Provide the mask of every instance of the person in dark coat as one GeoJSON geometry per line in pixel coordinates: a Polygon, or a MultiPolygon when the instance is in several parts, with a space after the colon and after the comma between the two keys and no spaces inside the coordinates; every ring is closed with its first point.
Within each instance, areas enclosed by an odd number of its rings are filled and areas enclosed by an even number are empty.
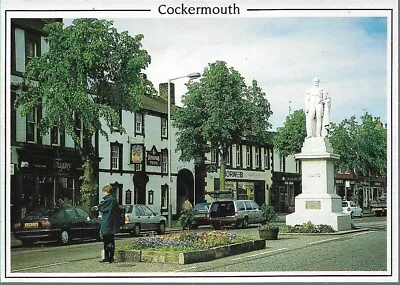
{"type": "Polygon", "coordinates": [[[119,210],[119,206],[118,202],[116,198],[113,194],[113,189],[111,185],[105,185],[102,190],[104,195],[103,200],[99,205],[98,209],[102,214],[101,229],[101,233],[103,237],[104,249],[105,257],[99,262],[107,262],[111,263],[114,262],[115,240],[115,235],[119,230],[120,227],[119,222],[120,217],[119,210]]]}

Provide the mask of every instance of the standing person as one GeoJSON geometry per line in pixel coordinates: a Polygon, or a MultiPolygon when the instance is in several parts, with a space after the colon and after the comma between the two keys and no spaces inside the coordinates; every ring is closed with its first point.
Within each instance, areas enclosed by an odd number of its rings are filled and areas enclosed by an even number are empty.
{"type": "Polygon", "coordinates": [[[102,214],[101,229],[101,233],[103,237],[104,249],[105,257],[99,262],[107,262],[111,263],[114,262],[115,241],[114,237],[115,233],[119,231],[119,207],[118,202],[113,194],[113,189],[111,185],[105,185],[102,190],[104,195],[103,200],[99,205],[98,209],[102,214]]]}

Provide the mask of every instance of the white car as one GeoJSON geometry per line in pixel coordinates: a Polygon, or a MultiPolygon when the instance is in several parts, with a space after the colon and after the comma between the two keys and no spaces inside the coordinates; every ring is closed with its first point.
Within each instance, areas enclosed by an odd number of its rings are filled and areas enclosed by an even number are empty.
{"type": "Polygon", "coordinates": [[[353,201],[342,201],[342,211],[345,213],[350,215],[351,217],[352,218],[356,216],[362,218],[363,216],[363,210],[353,201]]]}

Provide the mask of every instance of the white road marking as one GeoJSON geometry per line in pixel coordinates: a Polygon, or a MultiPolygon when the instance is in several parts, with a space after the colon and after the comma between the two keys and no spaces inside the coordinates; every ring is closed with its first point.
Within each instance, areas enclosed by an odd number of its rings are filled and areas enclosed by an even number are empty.
{"type": "Polygon", "coordinates": [[[177,270],[175,271],[177,272],[190,270],[194,269],[198,269],[197,268],[196,266],[191,266],[191,267],[183,269],[177,270]]]}
{"type": "Polygon", "coordinates": [[[71,262],[59,262],[61,263],[56,263],[44,265],[31,267],[19,269],[13,270],[11,271],[14,272],[24,271],[28,270],[41,268],[54,266],[59,265],[70,263],[71,262]]]}
{"type": "Polygon", "coordinates": [[[280,251],[288,249],[286,248],[280,248],[282,249],[272,250],[274,251],[269,251],[261,253],[251,255],[243,256],[245,257],[240,257],[232,259],[232,261],[234,261],[238,260],[252,257],[266,254],[280,251]]]}
{"type": "Polygon", "coordinates": [[[314,242],[308,243],[308,245],[311,245],[321,243],[335,240],[340,239],[341,239],[341,237],[337,237],[335,238],[327,239],[314,242]]]}

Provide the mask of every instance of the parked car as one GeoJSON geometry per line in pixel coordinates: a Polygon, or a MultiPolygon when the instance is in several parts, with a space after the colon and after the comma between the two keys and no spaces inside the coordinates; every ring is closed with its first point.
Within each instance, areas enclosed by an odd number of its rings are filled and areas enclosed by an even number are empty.
{"type": "MultiPolygon", "coordinates": [[[[98,206],[94,206],[90,209],[91,212],[91,216],[96,218],[100,221],[102,221],[102,213],[98,210],[98,206]]],[[[120,226],[123,226],[125,222],[125,207],[123,205],[119,205],[120,217],[120,226]]]]}
{"type": "Polygon", "coordinates": [[[192,210],[194,214],[195,218],[194,224],[192,224],[192,228],[198,228],[199,225],[208,225],[210,224],[209,219],[209,208],[211,204],[212,203],[208,203],[204,202],[205,203],[197,203],[193,209],[192,210]]]}
{"type": "Polygon", "coordinates": [[[14,224],[13,228],[15,238],[21,241],[23,245],[31,245],[35,242],[42,241],[57,241],[62,245],[68,245],[73,238],[88,238],[101,240],[100,229],[100,222],[95,218],[90,217],[89,213],[78,207],[66,205],[66,206],[45,207],[39,208],[26,215],[23,219],[14,224]]]}
{"type": "Polygon", "coordinates": [[[121,226],[121,232],[128,232],[132,236],[138,236],[141,232],[150,231],[155,231],[159,234],[164,234],[166,225],[166,218],[158,213],[153,212],[150,208],[145,205],[136,204],[134,205],[123,205],[125,212],[125,220],[124,225],[121,226]]]}
{"type": "Polygon", "coordinates": [[[210,206],[209,213],[209,220],[210,224],[214,229],[218,229],[222,226],[228,226],[233,225],[237,227],[247,228],[248,224],[256,224],[262,222],[262,218],[260,206],[254,201],[250,200],[225,200],[223,201],[217,201],[213,202],[210,206]]]}
{"type": "Polygon", "coordinates": [[[363,210],[353,201],[342,201],[342,211],[345,213],[350,215],[352,219],[355,216],[363,218],[363,210]]]}

